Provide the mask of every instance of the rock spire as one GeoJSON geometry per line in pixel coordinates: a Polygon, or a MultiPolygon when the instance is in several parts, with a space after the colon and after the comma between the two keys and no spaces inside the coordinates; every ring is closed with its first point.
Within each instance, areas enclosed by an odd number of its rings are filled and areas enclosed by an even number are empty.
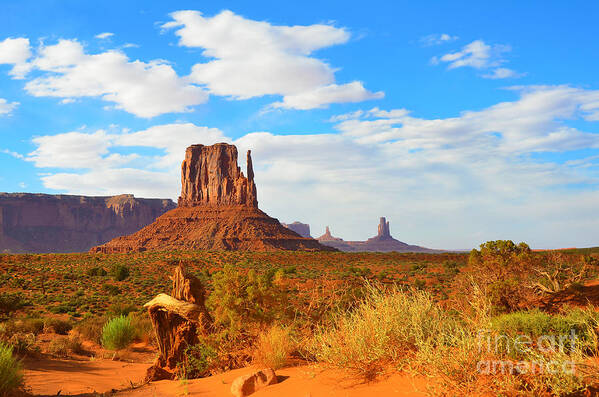
{"type": "Polygon", "coordinates": [[[219,143],[211,146],[192,145],[187,148],[181,170],[181,178],[182,188],[178,203],[180,207],[192,207],[204,205],[243,205],[258,208],[257,196],[250,150],[247,154],[247,169],[248,177],[246,178],[238,165],[238,156],[237,149],[234,145],[219,143]]]}
{"type": "Polygon", "coordinates": [[[389,225],[389,221],[388,220],[387,222],[385,217],[381,217],[380,220],[378,227],[378,232],[377,237],[384,238],[391,238],[389,225]]]}

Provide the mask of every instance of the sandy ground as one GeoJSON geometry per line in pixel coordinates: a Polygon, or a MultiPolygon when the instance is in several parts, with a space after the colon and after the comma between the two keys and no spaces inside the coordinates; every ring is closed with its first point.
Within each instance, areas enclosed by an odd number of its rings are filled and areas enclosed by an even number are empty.
{"type": "MultiPolygon", "coordinates": [[[[329,397],[394,396],[426,396],[427,383],[422,379],[413,378],[402,374],[394,374],[376,382],[368,383],[360,383],[343,371],[335,370],[324,370],[316,366],[302,366],[298,367],[286,368],[277,371],[280,382],[259,391],[251,396],[317,397],[329,397]]],[[[230,386],[236,377],[252,372],[252,368],[243,368],[207,378],[185,381],[165,381],[155,382],[135,390],[124,391],[116,395],[120,397],[137,397],[148,396],[167,397],[182,396],[231,397],[230,386]]]]}
{"type": "MultiPolygon", "coordinates": [[[[252,372],[253,368],[243,368],[206,378],[187,381],[161,381],[139,386],[142,382],[149,364],[145,363],[130,363],[100,359],[88,361],[47,359],[26,360],[25,380],[28,392],[35,396],[67,396],[90,397],[97,393],[107,393],[121,390],[114,395],[118,397],[177,397],[181,396],[230,397],[230,385],[236,377],[252,372]]],[[[420,378],[414,378],[404,374],[394,373],[376,382],[362,383],[343,371],[304,365],[278,370],[279,383],[268,387],[252,395],[254,396],[317,397],[406,396],[427,396],[427,382],[420,378]]]]}
{"type": "Polygon", "coordinates": [[[109,392],[114,389],[120,390],[142,382],[149,364],[140,363],[130,363],[100,359],[83,361],[79,360],[37,359],[25,361],[25,385],[28,392],[37,396],[42,396],[71,395],[71,396],[109,392]]]}

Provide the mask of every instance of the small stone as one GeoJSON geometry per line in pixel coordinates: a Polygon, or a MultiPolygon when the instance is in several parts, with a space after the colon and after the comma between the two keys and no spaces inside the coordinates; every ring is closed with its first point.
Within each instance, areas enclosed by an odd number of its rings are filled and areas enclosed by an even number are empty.
{"type": "Polygon", "coordinates": [[[267,386],[278,383],[278,380],[274,370],[271,368],[264,368],[256,371],[250,374],[241,376],[235,379],[231,387],[231,393],[236,397],[246,397],[267,386]]]}

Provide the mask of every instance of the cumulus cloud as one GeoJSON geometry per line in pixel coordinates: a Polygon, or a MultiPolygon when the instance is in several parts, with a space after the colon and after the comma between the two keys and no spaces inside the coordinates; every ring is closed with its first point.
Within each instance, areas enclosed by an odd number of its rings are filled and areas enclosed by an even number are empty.
{"type": "Polygon", "coordinates": [[[569,120],[599,121],[599,91],[564,86],[513,87],[518,99],[443,119],[418,118],[405,109],[380,109],[360,110],[333,118],[338,134],[275,134],[271,132],[253,132],[234,140],[224,135],[220,130],[188,124],[159,125],[142,131],[73,133],[38,138],[34,143],[39,147],[28,157],[40,167],[76,168],[43,175],[42,180],[46,187],[74,193],[91,194],[133,193],[140,196],[177,198],[179,191],[179,165],[188,144],[227,141],[237,145],[240,153],[252,148],[261,208],[284,221],[298,220],[310,223],[316,236],[327,225],[332,226],[334,233],[348,239],[363,239],[375,234],[378,216],[387,216],[391,221],[391,233],[400,240],[440,248],[468,248],[488,239],[507,238],[527,241],[534,246],[551,247],[594,244],[598,220],[588,215],[596,212],[599,190],[572,188],[578,185],[599,186],[599,134],[582,131],[568,125],[569,120]],[[549,152],[566,153],[578,149],[593,153],[575,161],[560,162],[534,157],[549,152]],[[110,157],[125,150],[137,156],[120,165],[110,157]],[[95,161],[86,163],[76,157],[80,151],[95,161]],[[69,151],[69,156],[55,158],[54,152],[69,151]],[[143,148],[156,150],[149,155],[143,148]],[[577,204],[564,206],[564,201],[577,204]]]}
{"type": "Polygon", "coordinates": [[[431,34],[420,38],[419,42],[424,46],[430,46],[439,45],[457,40],[460,37],[450,35],[446,33],[441,34],[431,34]]]}
{"type": "Polygon", "coordinates": [[[510,69],[502,67],[499,67],[507,61],[503,58],[504,53],[511,51],[511,46],[499,44],[490,45],[481,40],[475,40],[465,46],[459,51],[448,53],[439,57],[433,57],[430,61],[434,64],[447,63],[449,69],[453,69],[463,67],[470,67],[476,69],[494,69],[489,73],[482,77],[495,79],[520,77],[522,75],[510,69]]]}
{"type": "Polygon", "coordinates": [[[140,117],[150,118],[164,113],[188,111],[193,106],[206,102],[209,96],[204,90],[192,84],[184,78],[180,78],[167,61],[155,60],[146,63],[138,60],[132,61],[121,51],[112,50],[96,54],[89,54],[85,52],[82,44],[75,40],[61,40],[56,44],[42,47],[37,56],[32,62],[33,67],[45,73],[40,77],[35,78],[26,84],[25,89],[32,95],[40,97],[57,97],[69,100],[80,97],[98,97],[105,101],[113,103],[116,108],[121,109],[140,117]]]}
{"type": "Polygon", "coordinates": [[[31,56],[30,44],[28,38],[8,38],[0,42],[0,64],[6,64],[13,65],[12,69],[9,73],[14,79],[23,79],[30,69],[30,66],[27,61],[31,56]]]}
{"type": "Polygon", "coordinates": [[[204,17],[199,11],[180,11],[170,14],[174,20],[163,25],[165,29],[175,29],[181,46],[202,48],[202,54],[208,61],[194,65],[190,76],[193,81],[206,87],[212,94],[242,99],[270,95],[283,95],[283,101],[275,105],[279,107],[306,109],[325,107],[330,103],[351,102],[380,98],[383,93],[372,93],[366,90],[360,82],[337,85],[334,78],[335,69],[325,62],[312,56],[316,50],[348,42],[350,35],[346,29],[322,24],[303,26],[279,26],[264,22],[247,19],[230,11],[224,11],[212,17],[204,17]]]}
{"type": "Polygon", "coordinates": [[[17,102],[8,102],[6,99],[0,98],[0,116],[5,115],[10,115],[12,112],[20,104],[17,102]]]}

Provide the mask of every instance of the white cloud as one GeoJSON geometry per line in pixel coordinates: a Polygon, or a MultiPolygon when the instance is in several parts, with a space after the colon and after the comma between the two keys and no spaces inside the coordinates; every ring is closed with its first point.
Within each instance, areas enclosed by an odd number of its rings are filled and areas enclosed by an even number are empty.
{"type": "Polygon", "coordinates": [[[67,133],[35,141],[38,148],[30,157],[39,166],[80,168],[74,171],[53,172],[41,178],[46,187],[81,194],[110,194],[133,193],[139,196],[176,198],[179,193],[179,165],[187,145],[197,143],[234,142],[241,153],[252,148],[261,209],[284,221],[298,220],[310,223],[316,236],[329,224],[337,234],[347,239],[363,239],[375,234],[378,217],[386,216],[391,220],[391,233],[400,240],[439,248],[468,248],[490,239],[507,238],[527,241],[534,246],[547,247],[596,245],[597,219],[588,215],[596,212],[599,192],[599,135],[568,127],[568,120],[599,121],[599,91],[562,86],[514,87],[519,99],[500,103],[479,111],[467,111],[456,117],[441,119],[419,119],[405,109],[382,110],[377,108],[352,112],[334,119],[339,133],[325,134],[278,135],[266,132],[254,132],[233,140],[219,130],[187,124],[160,125],[139,132],[103,133],[67,133]],[[549,151],[561,153],[583,148],[596,154],[565,162],[533,159],[535,155],[549,151]],[[121,153],[124,148],[140,156],[122,165],[110,160],[111,156],[121,153]],[[83,152],[94,161],[78,160],[76,152],[83,152]],[[151,155],[137,146],[159,150],[151,155]],[[572,189],[571,185],[585,185],[585,190],[572,189]]]}
{"type": "Polygon", "coordinates": [[[30,66],[27,62],[31,55],[30,44],[28,38],[8,38],[0,42],[0,64],[6,64],[13,65],[12,70],[8,73],[16,79],[23,79],[30,69],[30,66]]]}
{"type": "Polygon", "coordinates": [[[421,45],[426,46],[430,46],[439,45],[457,40],[460,37],[450,35],[446,33],[441,34],[431,34],[420,38],[421,45]]]}
{"type": "Polygon", "coordinates": [[[13,110],[17,108],[19,104],[18,102],[8,102],[6,99],[0,98],[0,116],[5,115],[9,115],[11,114],[13,110]]]}
{"type": "Polygon", "coordinates": [[[204,85],[212,94],[242,99],[270,95],[283,95],[283,101],[276,106],[310,109],[338,102],[352,102],[378,98],[382,94],[368,92],[360,82],[337,85],[334,78],[335,69],[325,62],[311,56],[314,51],[334,45],[346,43],[351,35],[343,28],[320,24],[305,26],[279,26],[264,22],[247,19],[226,10],[213,17],[204,17],[199,11],[179,11],[171,14],[173,21],[162,25],[166,29],[177,28],[176,33],[179,37],[181,46],[203,48],[202,54],[208,61],[194,65],[190,76],[194,82],[204,85]]]}
{"type": "Polygon", "coordinates": [[[493,70],[492,69],[491,73],[483,75],[482,77],[492,79],[496,79],[511,78],[520,77],[523,75],[514,71],[508,68],[497,68],[493,70]]]}
{"type": "Polygon", "coordinates": [[[15,158],[20,159],[24,159],[25,157],[19,153],[6,149],[0,149],[0,153],[8,154],[9,155],[15,158]]]}
{"type": "Polygon", "coordinates": [[[360,102],[373,99],[380,99],[384,97],[384,92],[380,92],[372,93],[365,89],[362,83],[358,81],[342,85],[331,84],[327,86],[319,87],[312,91],[304,92],[294,95],[288,95],[284,97],[283,101],[271,105],[276,108],[287,108],[304,110],[318,108],[323,108],[332,103],[360,102]]]}
{"type": "Polygon", "coordinates": [[[110,32],[106,32],[95,35],[94,37],[98,39],[106,39],[111,37],[114,36],[114,33],[110,32]]]}
{"type": "Polygon", "coordinates": [[[495,68],[489,73],[482,76],[486,78],[496,79],[521,77],[522,75],[510,69],[500,66],[507,61],[502,57],[504,53],[511,51],[511,47],[507,45],[495,44],[497,45],[490,45],[481,40],[476,40],[464,46],[460,51],[445,54],[439,57],[434,57],[430,60],[432,64],[437,64],[444,62],[448,64],[448,69],[453,69],[463,67],[471,67],[475,69],[488,69],[495,68]]]}
{"type": "Polygon", "coordinates": [[[114,104],[116,108],[121,109],[140,117],[151,118],[165,113],[190,111],[190,107],[206,102],[209,95],[200,88],[179,77],[167,61],[157,60],[148,62],[132,61],[121,51],[113,50],[97,54],[87,54],[81,44],[75,40],[60,40],[57,44],[43,47],[39,51],[38,55],[32,62],[32,66],[46,74],[28,82],[25,87],[30,94],[41,97],[45,96],[63,98],[68,101],[80,97],[99,97],[103,100],[114,104]]]}

